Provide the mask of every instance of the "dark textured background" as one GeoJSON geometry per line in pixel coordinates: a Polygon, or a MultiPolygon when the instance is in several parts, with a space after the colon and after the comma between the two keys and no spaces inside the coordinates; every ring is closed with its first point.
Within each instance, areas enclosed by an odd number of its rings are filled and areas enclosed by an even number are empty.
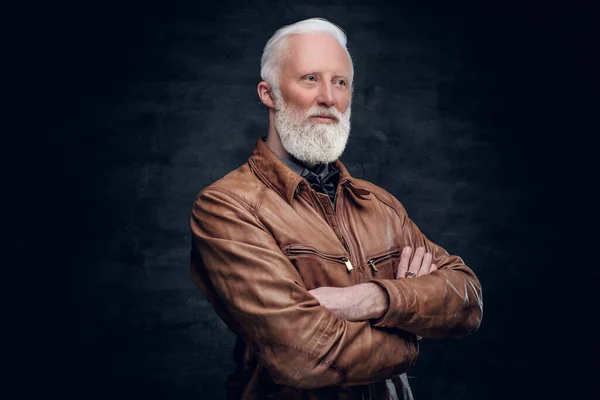
{"type": "Polygon", "coordinates": [[[2,19],[4,100],[2,168],[6,256],[2,295],[6,295],[4,364],[9,367],[7,398],[53,396],[66,399],[223,399],[225,376],[234,368],[230,358],[234,338],[188,277],[189,214],[195,193],[246,160],[258,136],[267,134],[266,112],[256,95],[262,47],[278,27],[309,17],[325,17],[345,28],[356,74],[351,139],[342,159],[352,174],[382,186],[398,197],[424,233],[470,265],[483,283],[485,312],[480,332],[463,340],[422,341],[420,360],[409,376],[417,400],[584,398],[597,357],[591,329],[597,324],[596,273],[592,192],[597,184],[593,132],[596,41],[592,33],[592,13],[572,3],[559,5],[493,1],[421,2],[349,1],[217,1],[212,4],[178,0],[166,2],[23,2],[3,8],[2,19]]]}

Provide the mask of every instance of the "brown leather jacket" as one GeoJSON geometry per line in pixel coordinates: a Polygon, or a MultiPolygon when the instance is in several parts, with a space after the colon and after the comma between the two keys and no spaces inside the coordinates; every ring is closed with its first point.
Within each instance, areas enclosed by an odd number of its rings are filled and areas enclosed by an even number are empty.
{"type": "Polygon", "coordinates": [[[385,190],[369,182],[351,177],[341,162],[335,161],[341,173],[337,191],[335,212],[328,196],[313,190],[307,181],[289,168],[259,139],[249,161],[201,191],[194,201],[191,218],[192,237],[191,275],[220,317],[238,337],[234,351],[237,369],[227,380],[230,398],[257,399],[270,398],[293,399],[325,399],[402,398],[403,384],[398,376],[414,365],[419,352],[415,334],[428,338],[462,337],[478,330],[482,316],[482,295],[480,283],[472,270],[465,266],[460,257],[451,255],[427,239],[409,218],[400,202],[385,190]],[[375,282],[388,292],[390,300],[389,310],[380,320],[356,322],[341,320],[320,304],[307,290],[323,286],[345,287],[365,282],[375,282]],[[410,279],[394,279],[401,250],[406,246],[426,246],[438,268],[432,274],[410,279]]]}

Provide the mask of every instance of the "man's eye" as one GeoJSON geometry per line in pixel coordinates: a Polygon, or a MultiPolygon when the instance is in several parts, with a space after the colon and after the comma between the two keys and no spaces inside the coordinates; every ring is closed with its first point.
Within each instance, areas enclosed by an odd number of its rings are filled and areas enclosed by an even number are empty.
{"type": "Polygon", "coordinates": [[[345,80],[341,80],[341,79],[337,81],[338,83],[339,84],[345,86],[346,86],[346,82],[345,80]]]}
{"type": "Polygon", "coordinates": [[[311,81],[315,81],[316,79],[316,77],[312,75],[308,75],[310,76],[306,76],[305,79],[311,81]]]}

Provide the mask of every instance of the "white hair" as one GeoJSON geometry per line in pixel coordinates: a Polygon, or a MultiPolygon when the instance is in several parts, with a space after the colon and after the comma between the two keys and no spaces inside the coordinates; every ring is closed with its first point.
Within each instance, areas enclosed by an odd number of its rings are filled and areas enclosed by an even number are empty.
{"type": "Polygon", "coordinates": [[[261,60],[261,78],[270,84],[275,92],[278,92],[279,79],[281,72],[281,61],[284,54],[286,41],[285,38],[291,35],[320,32],[324,32],[334,37],[339,43],[345,51],[350,61],[351,67],[351,75],[350,80],[352,81],[354,69],[351,57],[346,46],[347,40],[345,32],[338,26],[323,18],[312,18],[297,22],[293,24],[281,27],[275,33],[269,40],[264,48],[261,60]]]}

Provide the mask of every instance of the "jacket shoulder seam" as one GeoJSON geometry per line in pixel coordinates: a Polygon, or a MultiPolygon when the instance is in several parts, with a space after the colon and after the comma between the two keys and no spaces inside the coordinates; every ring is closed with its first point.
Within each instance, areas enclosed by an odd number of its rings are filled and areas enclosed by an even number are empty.
{"type": "Polygon", "coordinates": [[[402,216],[400,214],[396,208],[387,201],[384,199],[374,191],[372,191],[373,195],[382,203],[386,205],[386,206],[390,208],[396,213],[397,217],[401,220],[403,220],[402,216]]]}
{"type": "Polygon", "coordinates": [[[238,195],[231,191],[227,189],[219,187],[212,187],[208,187],[204,189],[198,194],[197,199],[204,193],[210,191],[215,191],[223,193],[233,198],[238,202],[245,208],[255,217],[257,217],[255,209],[245,200],[238,195]]]}

